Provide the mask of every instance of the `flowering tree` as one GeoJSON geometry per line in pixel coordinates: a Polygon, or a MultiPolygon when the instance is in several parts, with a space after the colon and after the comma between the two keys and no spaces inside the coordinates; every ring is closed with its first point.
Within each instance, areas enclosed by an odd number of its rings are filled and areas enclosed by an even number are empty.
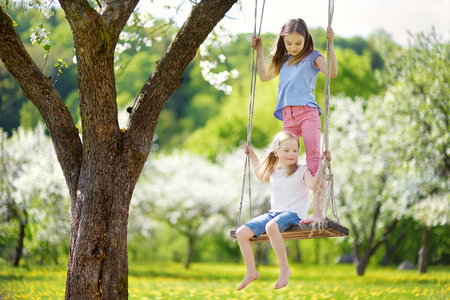
{"type": "Polygon", "coordinates": [[[33,131],[26,132],[22,127],[10,138],[6,140],[6,135],[2,134],[0,158],[2,182],[0,198],[0,216],[3,225],[16,220],[19,226],[16,248],[12,264],[17,267],[24,248],[25,230],[30,223],[36,228],[34,238],[41,249],[46,245],[58,245],[62,239],[68,237],[69,226],[65,223],[69,213],[69,197],[61,170],[58,166],[56,157],[53,153],[51,141],[45,134],[42,123],[33,131]]]}
{"type": "MultiPolygon", "coordinates": [[[[153,218],[165,221],[188,240],[187,257],[185,265],[188,269],[194,255],[196,243],[200,235],[206,232],[217,232],[228,235],[230,230],[234,228],[238,219],[239,201],[242,185],[242,170],[244,159],[243,149],[237,152],[229,154],[221,158],[222,164],[213,163],[203,157],[187,153],[176,152],[169,155],[159,155],[147,163],[137,184],[132,204],[134,214],[149,215],[153,218]]],[[[255,181],[253,185],[254,210],[259,212],[262,202],[267,201],[270,193],[268,185],[255,181]]]]}
{"type": "Polygon", "coordinates": [[[364,112],[362,103],[345,98],[333,101],[339,103],[335,106],[330,120],[332,124],[330,147],[333,156],[336,185],[336,197],[340,200],[339,213],[350,226],[351,235],[349,238],[353,246],[357,275],[363,275],[372,255],[378,250],[386,236],[395,228],[401,211],[406,205],[399,200],[401,192],[392,175],[392,170],[398,166],[399,162],[395,160],[395,153],[384,152],[384,148],[379,145],[384,145],[387,128],[384,118],[380,119],[370,118],[369,107],[364,112]],[[377,125],[386,132],[370,132],[377,125]]]}
{"type": "Polygon", "coordinates": [[[406,216],[412,216],[423,225],[424,231],[422,240],[423,244],[419,256],[419,270],[426,267],[428,243],[427,232],[429,226],[448,224],[448,208],[450,164],[449,92],[448,81],[450,80],[445,61],[450,58],[449,44],[441,44],[432,33],[430,36],[420,35],[415,42],[405,49],[382,49],[386,66],[386,72],[378,74],[388,87],[384,96],[372,98],[366,101],[360,99],[354,102],[347,99],[338,100],[332,115],[333,141],[331,148],[335,157],[338,188],[338,197],[342,202],[341,210],[350,224],[356,260],[357,275],[363,275],[370,258],[379,248],[395,227],[400,219],[406,216]]]}
{"type": "MultiPolygon", "coordinates": [[[[48,79],[27,52],[14,27],[14,22],[7,13],[9,1],[0,10],[0,56],[6,68],[19,84],[24,94],[36,107],[44,119],[50,135],[69,190],[71,201],[71,226],[70,251],[66,285],[66,299],[124,299],[128,298],[127,228],[129,205],[136,182],[151,150],[153,136],[160,112],[170,96],[182,83],[182,74],[204,40],[237,0],[203,0],[192,4],[191,14],[178,32],[137,96],[132,108],[126,129],[121,130],[118,125],[114,65],[115,49],[121,33],[140,0],[99,0],[90,2],[86,0],[58,0],[72,30],[77,66],[82,140],[65,104],[48,79]]],[[[39,43],[47,44],[44,37],[39,43]]]]}
{"type": "Polygon", "coordinates": [[[391,129],[395,128],[387,142],[390,146],[390,151],[397,152],[398,159],[402,162],[402,167],[404,182],[403,196],[411,208],[408,213],[422,225],[422,246],[419,252],[418,268],[420,273],[426,273],[429,247],[428,234],[429,228],[439,225],[449,224],[450,218],[449,210],[450,188],[450,86],[450,73],[446,63],[450,58],[450,43],[442,41],[434,32],[427,34],[420,34],[413,36],[409,48],[392,51],[386,48],[381,48],[388,72],[380,73],[378,78],[389,86],[389,93],[382,103],[381,110],[388,112],[388,117],[393,119],[391,129]]]}

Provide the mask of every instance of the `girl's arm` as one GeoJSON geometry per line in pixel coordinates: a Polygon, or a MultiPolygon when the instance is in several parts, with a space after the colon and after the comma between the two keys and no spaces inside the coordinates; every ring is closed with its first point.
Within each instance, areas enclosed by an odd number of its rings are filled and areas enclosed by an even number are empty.
{"type": "Polygon", "coordinates": [[[252,42],[251,46],[257,51],[257,58],[258,74],[262,82],[268,81],[276,77],[276,76],[273,72],[273,70],[270,72],[267,71],[266,63],[264,57],[262,42],[262,38],[253,36],[252,38],[252,42]]]}
{"type": "Polygon", "coordinates": [[[245,153],[250,156],[252,163],[255,171],[256,173],[259,168],[259,160],[252,146],[246,144],[245,147],[245,153]]]}
{"type": "MultiPolygon", "coordinates": [[[[306,184],[308,188],[314,191],[317,189],[318,182],[319,178],[319,172],[316,172],[315,176],[313,177],[309,169],[304,173],[304,179],[306,184]]],[[[331,155],[330,151],[325,150],[323,154],[327,160],[331,161],[331,155]]],[[[323,164],[323,160],[321,159],[320,158],[319,166],[318,170],[321,170],[321,168],[323,164]]]]}
{"type": "MultiPolygon", "coordinates": [[[[326,59],[331,59],[330,78],[336,78],[338,73],[338,68],[336,56],[333,42],[334,36],[334,32],[332,28],[328,28],[327,31],[327,38],[330,42],[330,49],[331,57],[326,59]]],[[[326,75],[327,65],[327,64],[322,56],[318,56],[320,57],[317,57],[314,63],[314,67],[319,67],[320,71],[326,75]]]]}

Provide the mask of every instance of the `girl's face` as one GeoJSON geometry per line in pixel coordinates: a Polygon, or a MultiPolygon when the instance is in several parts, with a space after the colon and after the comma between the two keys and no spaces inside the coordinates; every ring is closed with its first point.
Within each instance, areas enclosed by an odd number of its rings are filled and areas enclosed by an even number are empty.
{"type": "Polygon", "coordinates": [[[291,55],[296,56],[303,50],[305,41],[305,37],[297,33],[291,33],[289,34],[284,36],[284,43],[287,50],[291,55]]]}
{"type": "Polygon", "coordinates": [[[279,148],[275,151],[275,155],[278,157],[280,165],[283,168],[298,164],[299,147],[297,139],[291,138],[280,143],[279,148]]]}

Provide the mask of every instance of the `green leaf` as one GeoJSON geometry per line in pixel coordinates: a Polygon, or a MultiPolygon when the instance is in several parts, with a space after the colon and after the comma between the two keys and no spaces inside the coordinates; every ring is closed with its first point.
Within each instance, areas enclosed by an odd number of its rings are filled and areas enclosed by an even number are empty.
{"type": "Polygon", "coordinates": [[[63,63],[63,60],[60,58],[58,58],[58,61],[62,63],[63,63]]]}
{"type": "Polygon", "coordinates": [[[49,51],[51,49],[51,45],[47,44],[48,45],[43,46],[44,50],[49,51]]]}
{"type": "Polygon", "coordinates": [[[55,63],[54,66],[54,67],[58,67],[60,64],[59,63],[55,63]]]}

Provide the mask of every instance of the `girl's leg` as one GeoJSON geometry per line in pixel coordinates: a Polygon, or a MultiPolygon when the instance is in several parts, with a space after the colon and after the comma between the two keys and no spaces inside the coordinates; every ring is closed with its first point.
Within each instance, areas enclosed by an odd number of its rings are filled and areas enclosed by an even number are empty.
{"type": "Polygon", "coordinates": [[[288,283],[291,273],[291,271],[288,264],[287,255],[285,244],[278,225],[273,219],[266,225],[266,232],[269,237],[271,245],[275,252],[277,256],[279,262],[280,272],[277,282],[274,289],[280,289],[285,287],[288,283]]]}
{"type": "Polygon", "coordinates": [[[319,113],[317,108],[312,108],[308,106],[290,106],[283,109],[283,131],[288,131],[300,137],[303,137],[307,165],[312,175],[314,176],[318,169],[320,158],[321,123],[319,113]]]}
{"type": "Polygon", "coordinates": [[[300,223],[305,224],[313,223],[313,222],[317,221],[322,220],[323,216],[323,211],[321,207],[320,206],[320,197],[321,195],[318,191],[314,192],[314,209],[313,214],[311,218],[306,218],[301,220],[300,223]]]}
{"type": "Polygon", "coordinates": [[[311,108],[304,113],[303,122],[300,124],[305,148],[306,160],[307,165],[313,177],[316,173],[317,172],[320,160],[321,125],[320,120],[317,109],[311,109],[311,108]]]}
{"type": "Polygon", "coordinates": [[[236,235],[241,252],[246,266],[246,274],[241,284],[238,288],[238,290],[242,290],[244,288],[253,281],[259,278],[259,274],[256,269],[253,252],[253,248],[251,243],[250,238],[256,234],[248,227],[244,225],[239,227],[236,233],[236,235]]]}
{"type": "Polygon", "coordinates": [[[294,115],[299,107],[293,107],[289,106],[283,109],[283,125],[282,130],[290,132],[300,138],[302,135],[301,129],[294,115]]]}
{"type": "MultiPolygon", "coordinates": [[[[301,129],[300,131],[303,138],[305,148],[306,160],[307,165],[313,177],[317,172],[320,160],[321,124],[319,114],[317,108],[311,108],[306,106],[296,110],[293,115],[297,125],[301,129]]],[[[300,223],[310,223],[322,219],[323,213],[320,207],[320,194],[314,192],[314,211],[312,217],[303,219],[300,223]]]]}

